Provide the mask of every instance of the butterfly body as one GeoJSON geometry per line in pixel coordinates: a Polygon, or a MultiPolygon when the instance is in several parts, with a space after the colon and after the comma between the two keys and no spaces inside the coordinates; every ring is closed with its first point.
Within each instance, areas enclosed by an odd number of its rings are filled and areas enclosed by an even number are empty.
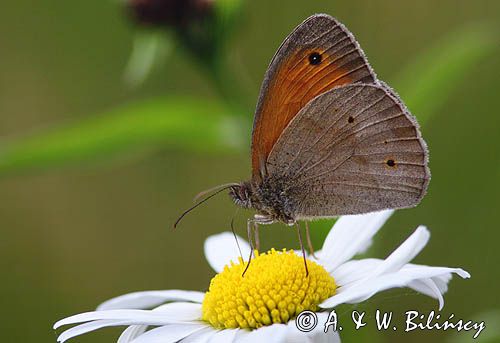
{"type": "Polygon", "coordinates": [[[252,181],[243,182],[237,186],[233,186],[230,190],[230,195],[236,204],[244,208],[254,209],[258,212],[257,221],[264,224],[278,221],[287,224],[292,224],[296,222],[297,205],[295,201],[296,195],[292,194],[288,186],[286,178],[269,177],[265,177],[261,180],[252,182],[252,181]]]}
{"type": "Polygon", "coordinates": [[[377,78],[355,38],[344,26],[330,16],[321,13],[305,20],[284,41],[273,58],[265,75],[256,111],[252,136],[252,180],[230,186],[230,196],[237,205],[256,210],[255,222],[265,224],[278,221],[291,225],[301,220],[370,212],[390,208],[402,208],[416,206],[425,194],[430,177],[427,147],[421,136],[417,122],[394,91],[377,78]]]}

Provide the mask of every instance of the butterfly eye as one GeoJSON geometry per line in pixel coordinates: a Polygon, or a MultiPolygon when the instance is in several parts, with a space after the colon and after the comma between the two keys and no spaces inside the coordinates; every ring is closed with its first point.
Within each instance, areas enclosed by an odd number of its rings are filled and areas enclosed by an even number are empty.
{"type": "Polygon", "coordinates": [[[322,60],[322,56],[317,52],[314,52],[309,55],[309,63],[312,65],[316,65],[320,64],[322,60]]]}

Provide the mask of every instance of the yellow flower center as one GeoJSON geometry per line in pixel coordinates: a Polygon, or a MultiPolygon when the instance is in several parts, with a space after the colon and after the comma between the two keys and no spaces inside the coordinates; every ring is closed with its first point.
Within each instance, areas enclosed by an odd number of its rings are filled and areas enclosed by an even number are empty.
{"type": "Polygon", "coordinates": [[[293,250],[279,252],[274,250],[260,254],[256,251],[247,272],[242,276],[246,264],[240,257],[238,265],[231,262],[231,266],[225,266],[224,270],[212,279],[202,305],[202,318],[216,328],[257,328],[275,323],[285,323],[304,310],[317,311],[318,306],[321,302],[335,294],[336,286],[334,280],[323,267],[312,261],[306,260],[309,273],[307,277],[302,256],[298,256],[293,250]]]}

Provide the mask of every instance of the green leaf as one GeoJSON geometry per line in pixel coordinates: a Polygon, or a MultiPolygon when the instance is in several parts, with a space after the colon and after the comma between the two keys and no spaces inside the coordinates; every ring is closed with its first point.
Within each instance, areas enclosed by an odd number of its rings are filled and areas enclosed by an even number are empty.
{"type": "Polygon", "coordinates": [[[496,343],[500,342],[500,327],[497,325],[487,325],[500,322],[500,310],[496,309],[491,309],[489,310],[474,314],[471,318],[474,318],[478,324],[478,328],[471,331],[471,335],[460,335],[460,336],[451,333],[447,335],[445,342],[454,343],[463,343],[470,342],[472,336],[478,334],[474,339],[480,338],[480,343],[496,343]]]}
{"type": "Polygon", "coordinates": [[[55,128],[48,132],[44,132],[20,139],[0,143],[0,174],[34,168],[46,168],[58,165],[112,155],[120,152],[155,146],[165,146],[190,149],[192,151],[217,152],[243,149],[247,142],[245,133],[249,127],[223,106],[213,102],[196,99],[169,98],[151,100],[128,105],[84,120],[80,122],[55,128]]]}
{"type": "Polygon", "coordinates": [[[149,75],[165,60],[171,52],[173,43],[171,37],[165,32],[146,30],[139,30],[135,35],[133,43],[132,50],[123,74],[124,82],[131,88],[136,88],[142,85],[149,75]]]}
{"type": "Polygon", "coordinates": [[[410,110],[416,115],[421,126],[444,105],[454,90],[458,89],[461,83],[467,81],[466,76],[469,76],[471,68],[497,48],[498,42],[493,29],[486,25],[475,25],[466,27],[448,34],[435,45],[420,55],[403,70],[395,80],[394,85],[410,110]]]}

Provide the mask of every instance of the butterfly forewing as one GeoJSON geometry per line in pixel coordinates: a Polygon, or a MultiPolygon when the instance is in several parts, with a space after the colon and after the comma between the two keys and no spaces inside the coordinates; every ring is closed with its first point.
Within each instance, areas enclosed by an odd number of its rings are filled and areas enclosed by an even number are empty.
{"type": "Polygon", "coordinates": [[[270,153],[267,163],[268,174],[270,178],[285,180],[284,192],[296,206],[295,218],[303,218],[363,213],[388,208],[397,208],[414,206],[419,202],[425,193],[430,176],[427,164],[428,157],[425,143],[422,139],[416,121],[395,94],[384,84],[356,84],[338,87],[318,96],[305,106],[289,124],[270,153]]]}
{"type": "Polygon", "coordinates": [[[272,60],[265,77],[256,111],[252,140],[252,174],[254,179],[258,179],[261,175],[265,174],[265,162],[274,145],[284,130],[297,113],[313,98],[339,85],[351,84],[359,82],[366,83],[374,83],[376,78],[363,53],[353,36],[345,27],[330,16],[321,14],[310,17],[295,29],[285,40],[272,60]]]}

